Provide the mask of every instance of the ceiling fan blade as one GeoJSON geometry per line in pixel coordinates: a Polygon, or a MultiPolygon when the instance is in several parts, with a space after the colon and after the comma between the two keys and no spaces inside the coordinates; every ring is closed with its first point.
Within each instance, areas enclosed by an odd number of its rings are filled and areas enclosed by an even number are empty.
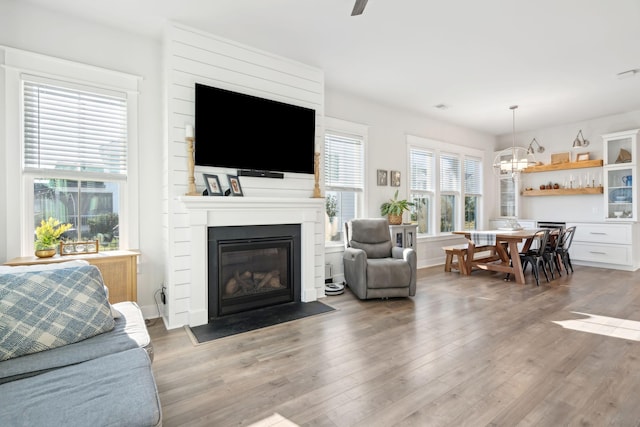
{"type": "Polygon", "coordinates": [[[356,0],[351,16],[361,15],[363,12],[365,8],[368,1],[369,0],[356,0]]]}

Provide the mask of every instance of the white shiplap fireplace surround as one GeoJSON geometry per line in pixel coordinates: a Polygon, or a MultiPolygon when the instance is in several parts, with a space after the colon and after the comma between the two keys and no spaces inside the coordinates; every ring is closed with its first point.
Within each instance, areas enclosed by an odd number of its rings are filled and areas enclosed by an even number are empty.
{"type": "Polygon", "coordinates": [[[208,323],[208,250],[207,227],[254,225],[299,224],[301,228],[301,300],[305,302],[314,301],[319,297],[324,296],[324,282],[317,272],[322,266],[323,255],[322,232],[324,217],[324,199],[302,198],[236,197],[192,197],[185,196],[178,198],[188,212],[191,232],[191,279],[189,296],[189,327],[208,323]]]}

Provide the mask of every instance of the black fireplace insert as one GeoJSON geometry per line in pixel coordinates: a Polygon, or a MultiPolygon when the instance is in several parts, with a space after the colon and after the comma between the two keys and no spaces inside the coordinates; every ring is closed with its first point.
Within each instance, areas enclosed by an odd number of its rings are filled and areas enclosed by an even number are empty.
{"type": "Polygon", "coordinates": [[[300,271],[301,255],[301,233],[299,224],[278,224],[274,225],[210,227],[208,231],[208,308],[209,320],[232,314],[284,303],[301,300],[301,275],[300,271]]]}

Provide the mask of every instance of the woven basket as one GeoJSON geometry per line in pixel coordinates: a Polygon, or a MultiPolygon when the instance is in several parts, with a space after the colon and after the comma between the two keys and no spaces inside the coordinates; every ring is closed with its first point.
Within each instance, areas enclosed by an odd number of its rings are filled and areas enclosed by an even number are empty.
{"type": "Polygon", "coordinates": [[[398,225],[402,224],[402,215],[397,215],[389,214],[388,216],[388,220],[389,224],[394,225],[398,225]]]}

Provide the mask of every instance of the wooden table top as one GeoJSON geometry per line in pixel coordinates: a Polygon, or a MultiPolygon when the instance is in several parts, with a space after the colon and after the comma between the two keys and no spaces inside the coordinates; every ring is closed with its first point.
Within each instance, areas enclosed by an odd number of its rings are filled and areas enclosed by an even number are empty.
{"type": "Polygon", "coordinates": [[[529,228],[531,229],[513,230],[472,230],[454,231],[451,233],[455,234],[464,235],[468,237],[474,232],[490,234],[496,234],[496,238],[501,240],[516,239],[525,239],[533,237],[536,232],[540,230],[539,228],[529,228]]]}

